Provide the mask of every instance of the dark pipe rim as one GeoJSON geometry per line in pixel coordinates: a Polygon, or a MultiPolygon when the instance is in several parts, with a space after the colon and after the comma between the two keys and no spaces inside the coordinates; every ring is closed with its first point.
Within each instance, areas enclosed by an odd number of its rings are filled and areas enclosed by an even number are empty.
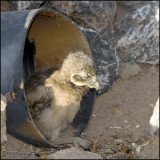
{"type": "MultiPolygon", "coordinates": [[[[26,36],[24,37],[27,37],[29,30],[31,26],[37,15],[44,11],[49,11],[60,14],[61,15],[65,18],[66,18],[72,22],[82,34],[86,40],[87,44],[88,42],[84,35],[83,34],[72,19],[68,17],[64,14],[59,11],[52,9],[48,8],[44,8],[42,9],[28,10],[30,11],[29,14],[32,10],[33,12],[33,14],[30,21],[27,23],[29,23],[27,29],[26,36]]],[[[27,109],[29,117],[31,120],[31,121],[39,135],[46,143],[46,146],[51,147],[55,147],[53,146],[57,147],[56,146],[47,140],[38,129],[34,122],[30,113],[30,111],[28,107],[25,95],[25,91],[23,91],[26,105],[27,105],[27,109]]],[[[88,125],[89,125],[90,117],[91,119],[91,113],[92,115],[95,99],[95,93],[96,93],[94,90],[94,94],[93,97],[94,95],[92,102],[93,104],[92,105],[91,112],[89,116],[88,122],[87,124],[83,129],[78,135],[78,136],[82,136],[80,135],[86,130],[88,125]]],[[[23,43],[23,49],[25,46],[26,39],[23,43]]],[[[22,69],[22,74],[23,72],[23,67],[22,69]]],[[[90,92],[89,90],[88,94],[90,92]]],[[[29,140],[28,143],[30,143],[29,140]]],[[[23,137],[22,139],[24,140],[23,137]]],[[[15,12],[17,12],[16,10],[15,12]]],[[[23,77],[22,78],[23,80],[23,77]]],[[[43,145],[44,147],[44,144],[43,145]]]]}

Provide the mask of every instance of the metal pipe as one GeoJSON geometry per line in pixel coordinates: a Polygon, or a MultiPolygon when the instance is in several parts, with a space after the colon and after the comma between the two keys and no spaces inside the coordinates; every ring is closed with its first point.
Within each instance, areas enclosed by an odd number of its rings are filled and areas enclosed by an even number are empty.
{"type": "MultiPolygon", "coordinates": [[[[32,72],[26,72],[23,67],[25,66],[24,62],[25,56],[25,48],[27,44],[27,39],[32,40],[32,37],[35,41],[36,48],[35,63],[35,72],[44,69],[51,67],[53,64],[60,65],[63,61],[63,60],[70,51],[77,50],[83,50],[92,57],[88,43],[83,34],[78,28],[74,22],[67,17],[61,13],[52,9],[36,9],[32,10],[18,11],[6,12],[2,12],[1,15],[1,94],[8,95],[12,96],[12,101],[7,101],[7,131],[12,135],[29,143],[40,146],[49,147],[55,146],[51,142],[47,141],[45,137],[43,136],[35,125],[32,119],[26,100],[25,95],[25,91],[23,87],[25,78],[32,72]]],[[[77,131],[74,136],[79,136],[83,133],[87,126],[92,112],[94,103],[95,95],[95,90],[90,90],[86,96],[82,100],[80,109],[78,113],[73,122],[73,125],[77,131]]],[[[30,53],[30,50],[26,51],[30,53]]],[[[34,66],[31,66],[30,69],[34,66]]]]}

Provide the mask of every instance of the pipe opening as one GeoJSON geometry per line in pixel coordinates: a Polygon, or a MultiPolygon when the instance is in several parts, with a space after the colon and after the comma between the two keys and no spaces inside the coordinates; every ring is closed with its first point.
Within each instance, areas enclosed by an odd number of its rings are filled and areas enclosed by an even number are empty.
{"type": "MultiPolygon", "coordinates": [[[[28,32],[28,34],[26,40],[24,51],[23,62],[23,77],[24,83],[28,81],[33,73],[45,70],[56,66],[56,67],[60,68],[62,64],[64,59],[70,52],[79,51],[83,51],[87,54],[91,56],[91,53],[89,48],[88,43],[84,36],[74,23],[64,16],[56,12],[51,11],[47,10],[48,11],[43,11],[38,14],[33,21],[28,32]]],[[[70,125],[61,135],[63,137],[73,137],[76,133],[78,128],[74,128],[70,125]]],[[[33,120],[35,119],[32,116],[33,120]]],[[[39,130],[38,126],[37,129],[39,130]]],[[[26,101],[28,104],[27,100],[26,101]]]]}

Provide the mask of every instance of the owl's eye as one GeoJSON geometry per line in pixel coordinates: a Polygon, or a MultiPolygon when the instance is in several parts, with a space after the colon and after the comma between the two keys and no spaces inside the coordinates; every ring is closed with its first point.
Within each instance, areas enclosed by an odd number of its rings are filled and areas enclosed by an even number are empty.
{"type": "Polygon", "coordinates": [[[84,80],[83,81],[87,80],[87,77],[82,77],[78,74],[73,77],[77,80],[82,80],[80,81],[84,80]]]}
{"type": "Polygon", "coordinates": [[[82,80],[87,80],[87,77],[81,77],[82,80]]]}

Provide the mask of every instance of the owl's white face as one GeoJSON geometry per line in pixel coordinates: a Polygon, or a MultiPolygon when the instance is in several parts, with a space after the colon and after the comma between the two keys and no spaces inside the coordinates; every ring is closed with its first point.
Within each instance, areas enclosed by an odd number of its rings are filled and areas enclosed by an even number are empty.
{"type": "Polygon", "coordinates": [[[79,86],[85,86],[90,88],[94,88],[98,90],[99,88],[99,84],[96,78],[96,74],[93,61],[91,57],[83,52],[84,51],[79,51],[72,53],[72,52],[66,57],[64,61],[60,72],[61,76],[67,82],[72,82],[74,85],[79,86]]]}
{"type": "Polygon", "coordinates": [[[95,88],[97,91],[99,88],[99,84],[96,78],[96,75],[95,74],[87,73],[84,71],[83,71],[79,73],[72,73],[71,76],[71,82],[76,85],[79,86],[88,86],[90,88],[95,88]]]}

